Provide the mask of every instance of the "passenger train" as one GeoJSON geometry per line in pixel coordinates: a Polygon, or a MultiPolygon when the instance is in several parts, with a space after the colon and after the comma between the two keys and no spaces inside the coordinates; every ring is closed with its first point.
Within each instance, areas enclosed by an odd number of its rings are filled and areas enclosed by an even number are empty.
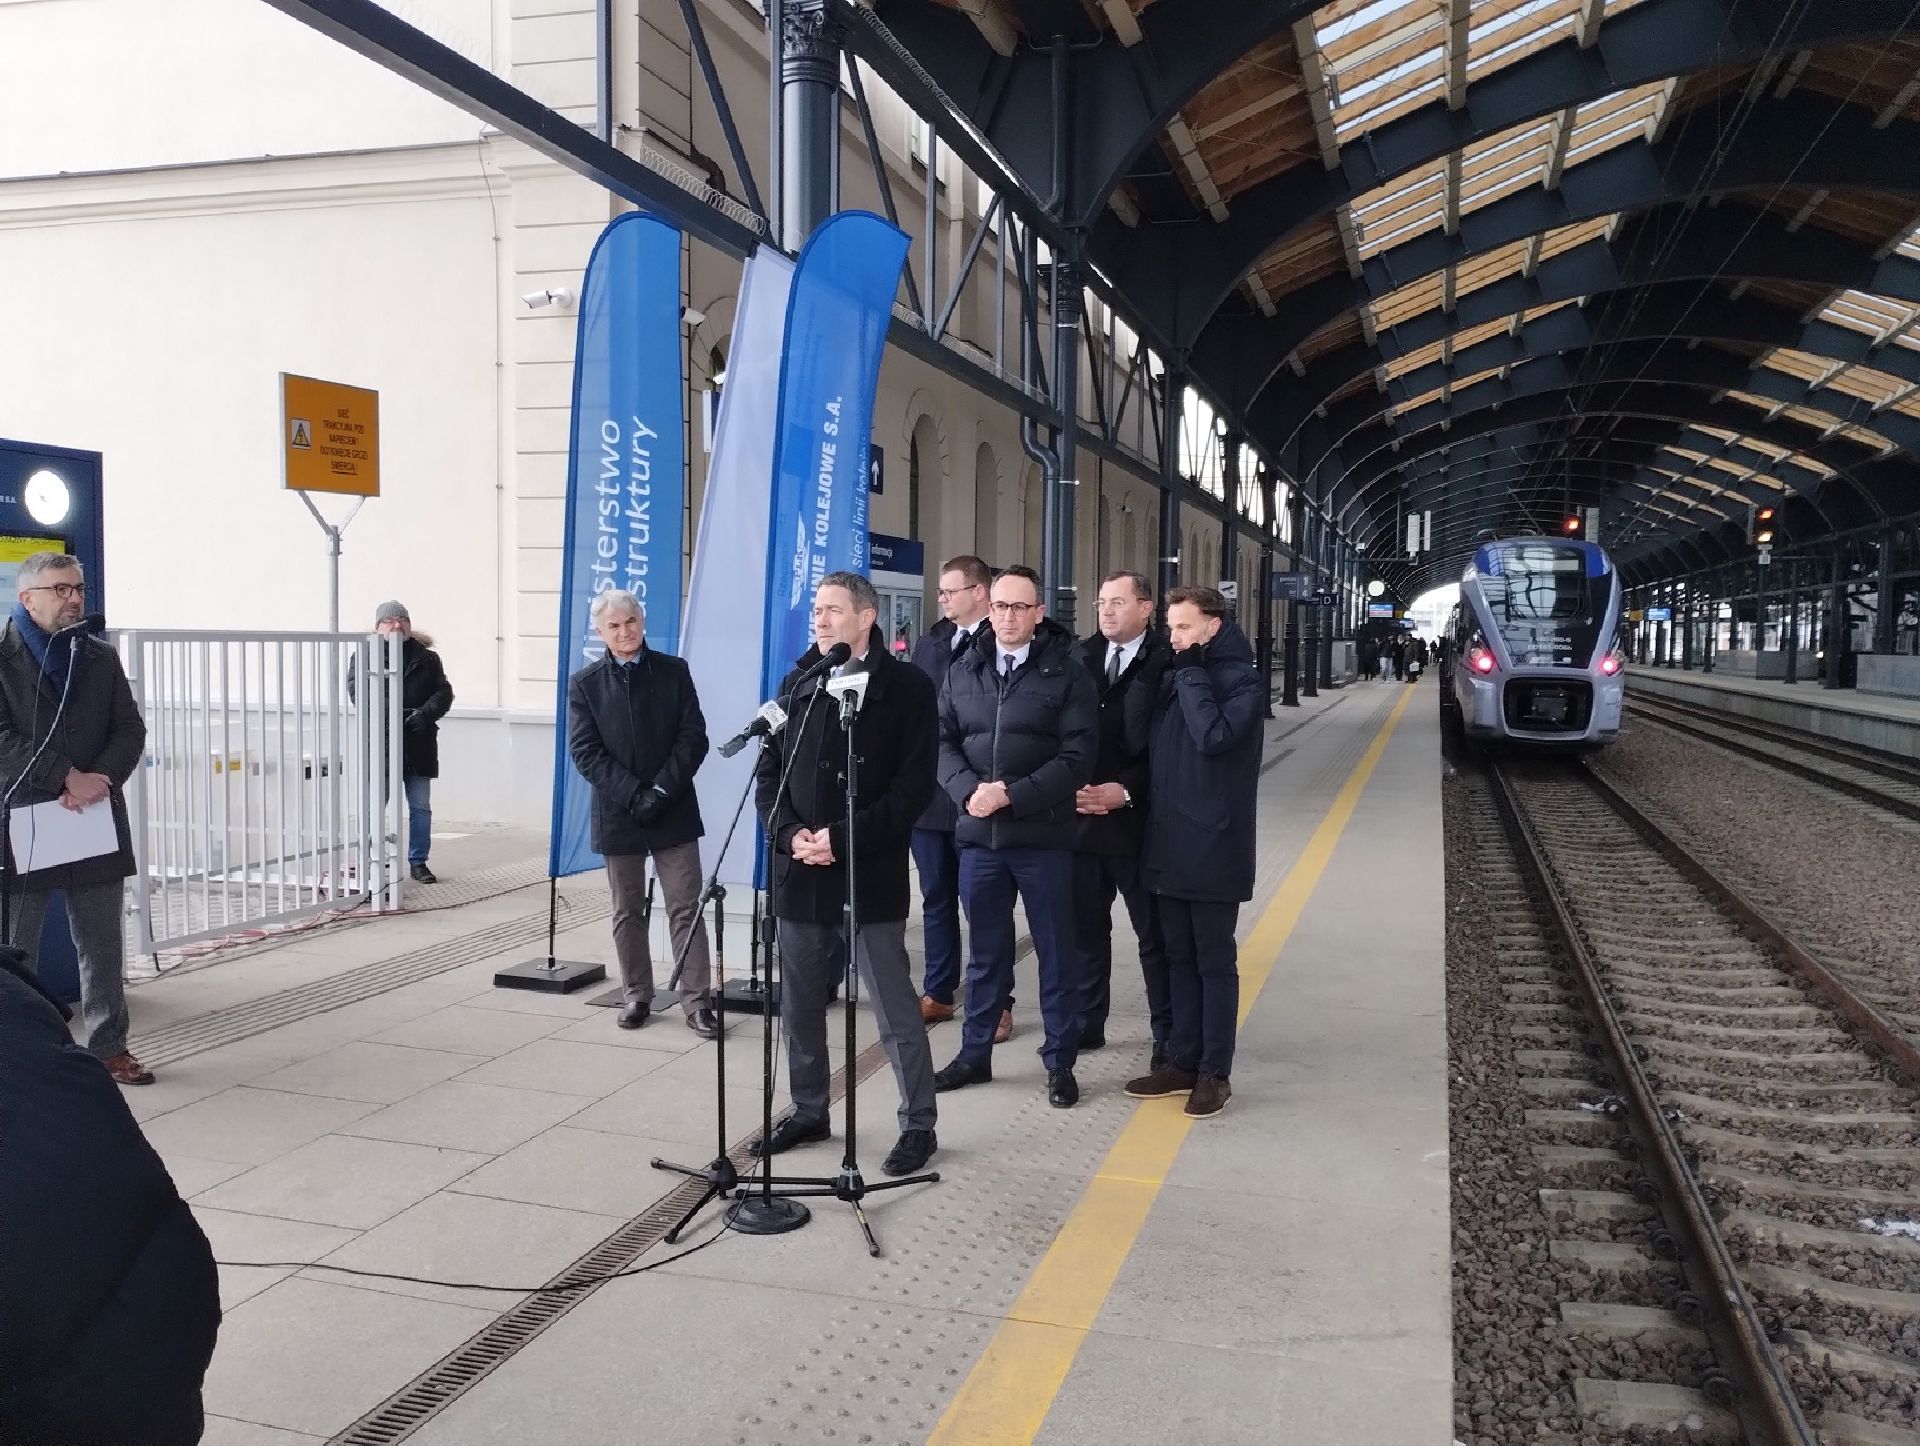
{"type": "Polygon", "coordinates": [[[1440,680],[1442,708],[1474,740],[1551,748],[1594,749],[1614,740],[1621,726],[1625,657],[1619,646],[1623,594],[1617,571],[1604,550],[1590,541],[1545,536],[1524,536],[1481,542],[1463,576],[1459,602],[1450,618],[1440,680]]]}

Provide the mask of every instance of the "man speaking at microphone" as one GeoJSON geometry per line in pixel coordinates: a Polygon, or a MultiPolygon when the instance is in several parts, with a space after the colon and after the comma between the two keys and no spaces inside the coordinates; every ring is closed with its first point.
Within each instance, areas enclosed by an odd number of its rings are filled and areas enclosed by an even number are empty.
{"type": "Polygon", "coordinates": [[[905,945],[910,834],[935,787],[935,695],[924,673],[889,654],[877,625],[878,597],[865,576],[835,571],[819,581],[813,604],[814,645],[782,684],[787,726],[761,751],[755,798],[775,851],[772,906],[778,925],[792,1108],[759,1148],[770,1154],[830,1136],[827,1001],[844,968],[850,883],[858,933],[858,957],[882,1042],[900,1090],[899,1140],[880,1168],[891,1177],[914,1173],[937,1149],[931,1056],[905,945]],[[865,690],[851,728],[859,773],[850,840],[847,833],[847,740],[840,697],[863,673],[865,690]],[[850,660],[819,680],[800,681],[836,644],[847,647],[850,660]]]}
{"type": "Polygon", "coordinates": [[[8,877],[11,943],[25,952],[27,968],[37,971],[40,937],[52,890],[63,890],[80,976],[84,1044],[119,1085],[149,1085],[155,1077],[128,1050],[129,1019],[125,996],[122,915],[124,880],[135,872],[130,830],[121,790],[141,762],[147,733],[115,649],[87,635],[85,585],[79,560],[69,555],[42,551],[23,560],[16,578],[18,601],[0,641],[0,791],[15,809],[55,801],[75,812],[104,802],[110,806],[117,848],[95,856],[8,877]]]}

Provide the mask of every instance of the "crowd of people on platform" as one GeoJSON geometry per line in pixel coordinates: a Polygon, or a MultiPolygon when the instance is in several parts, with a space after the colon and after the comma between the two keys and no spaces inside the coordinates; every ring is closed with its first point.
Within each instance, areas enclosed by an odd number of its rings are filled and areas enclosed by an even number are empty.
{"type": "MultiPolygon", "coordinates": [[[[832,572],[815,586],[812,648],[795,662],[780,691],[786,724],[766,742],[756,768],[756,802],[774,851],[769,903],[778,938],[792,1108],[755,1148],[771,1154],[829,1136],[826,1006],[845,975],[850,905],[857,963],[899,1091],[899,1139],[881,1169],[896,1176],[919,1170],[937,1149],[935,1095],[992,1082],[994,1050],[1014,1033],[1015,901],[1023,905],[1037,966],[1047,1100],[1061,1109],[1078,1103],[1077,1056],[1104,1047],[1111,994],[1113,905],[1119,898],[1138,944],[1153,1040],[1146,1071],[1125,1086],[1135,1099],[1182,1097],[1192,1118],[1217,1116],[1229,1100],[1238,1007],[1236,915],[1254,888],[1254,802],[1266,705],[1251,646],[1216,589],[1174,588],[1158,626],[1152,584],[1139,572],[1113,572],[1100,585],[1097,633],[1080,639],[1046,613],[1039,576],[1021,564],[995,571],[970,554],[949,560],[937,579],[942,618],[902,657],[879,627],[879,598],[864,575],[832,572]],[[919,877],[926,961],[916,990],[905,939],[911,907],[910,858],[919,877]],[[944,1067],[934,1068],[927,1030],[958,1017],[960,1044],[944,1067]],[[837,678],[864,675],[858,712],[843,712],[837,678]],[[847,660],[822,670],[837,645],[847,660]],[[849,755],[857,766],[850,809],[849,755]]],[[[615,903],[614,941],[627,996],[617,1024],[641,1029],[653,1015],[653,966],[638,910],[649,856],[666,902],[671,948],[687,958],[678,1001],[689,1028],[716,1034],[696,843],[703,830],[692,780],[708,750],[704,720],[686,664],[645,645],[643,606],[628,592],[605,591],[591,614],[607,656],[573,676],[569,690],[568,746],[594,791],[594,847],[605,855],[615,903]]]]}
{"type": "Polygon", "coordinates": [[[1381,681],[1414,681],[1426,671],[1433,660],[1432,650],[1427,640],[1413,633],[1401,631],[1385,634],[1370,644],[1363,645],[1367,652],[1365,673],[1371,679],[1381,681]]]}

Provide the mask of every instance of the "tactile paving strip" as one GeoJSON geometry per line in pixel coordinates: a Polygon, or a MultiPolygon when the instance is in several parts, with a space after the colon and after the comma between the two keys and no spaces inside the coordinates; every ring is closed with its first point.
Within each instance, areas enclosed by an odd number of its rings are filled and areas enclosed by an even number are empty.
{"type": "MultiPolygon", "coordinates": [[[[184,1019],[142,1035],[139,1050],[144,1063],[163,1065],[355,1003],[519,947],[543,946],[549,924],[545,907],[530,914],[240,1004],[184,1019]]],[[[610,899],[603,893],[595,897],[572,897],[562,918],[569,929],[610,916],[610,899]]]]}

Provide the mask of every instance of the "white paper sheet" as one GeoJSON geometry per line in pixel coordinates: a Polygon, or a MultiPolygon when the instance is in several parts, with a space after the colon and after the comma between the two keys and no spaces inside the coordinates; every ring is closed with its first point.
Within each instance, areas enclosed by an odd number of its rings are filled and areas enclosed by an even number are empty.
{"type": "Polygon", "coordinates": [[[110,800],[103,800],[75,813],[56,801],[12,809],[10,820],[10,836],[16,873],[22,874],[115,852],[119,844],[110,800]]]}

